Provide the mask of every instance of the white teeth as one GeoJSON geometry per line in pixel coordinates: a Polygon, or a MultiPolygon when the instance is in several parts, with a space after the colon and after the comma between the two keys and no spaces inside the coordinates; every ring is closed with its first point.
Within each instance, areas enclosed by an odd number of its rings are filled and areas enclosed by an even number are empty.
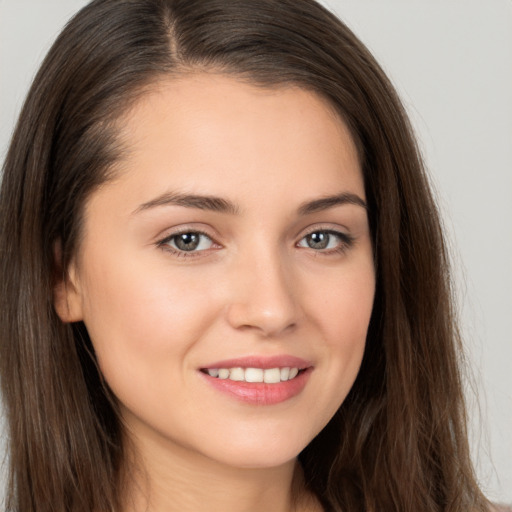
{"type": "Polygon", "coordinates": [[[247,368],[245,371],[245,381],[254,383],[255,382],[263,382],[264,378],[264,372],[262,369],[256,368],[247,368]]]}
{"type": "Polygon", "coordinates": [[[286,381],[295,378],[299,372],[299,368],[288,368],[290,367],[265,369],[257,368],[246,368],[237,367],[229,369],[223,368],[215,368],[207,369],[208,375],[215,378],[224,379],[228,379],[234,381],[243,381],[251,383],[265,383],[272,384],[286,381]]]}
{"type": "Polygon", "coordinates": [[[274,368],[272,369],[265,369],[264,372],[264,382],[267,383],[276,383],[280,382],[280,369],[278,368],[274,368]]]}
{"type": "Polygon", "coordinates": [[[230,374],[230,373],[229,369],[219,369],[218,372],[218,378],[221,379],[225,379],[229,378],[230,374]]]}
{"type": "Polygon", "coordinates": [[[243,368],[232,368],[229,375],[229,379],[235,381],[244,381],[245,379],[245,373],[243,368]]]}

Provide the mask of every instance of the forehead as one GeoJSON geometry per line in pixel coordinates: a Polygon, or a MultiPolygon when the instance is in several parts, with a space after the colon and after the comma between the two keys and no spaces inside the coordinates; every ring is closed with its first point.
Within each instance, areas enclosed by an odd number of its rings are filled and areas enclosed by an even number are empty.
{"type": "Polygon", "coordinates": [[[271,87],[258,87],[226,75],[199,73],[160,81],[147,90],[119,122],[120,140],[124,150],[119,165],[121,180],[137,181],[137,195],[149,198],[166,187],[178,188],[184,192],[205,193],[221,196],[232,192],[235,184],[241,193],[266,194],[266,200],[286,188],[303,196],[310,189],[318,195],[331,195],[334,188],[350,188],[361,195],[365,194],[356,146],[346,125],[329,102],[311,91],[295,86],[271,87]]]}

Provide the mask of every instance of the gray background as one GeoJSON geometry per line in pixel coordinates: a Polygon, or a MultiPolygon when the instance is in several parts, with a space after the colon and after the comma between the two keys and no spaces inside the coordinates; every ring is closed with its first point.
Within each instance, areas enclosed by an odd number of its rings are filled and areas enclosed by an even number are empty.
{"type": "MultiPolygon", "coordinates": [[[[472,448],[482,487],[491,499],[512,502],[512,140],[512,0],[324,0],[325,4],[338,13],[374,53],[396,85],[410,113],[431,172],[451,243],[462,325],[473,375],[472,384],[468,384],[468,396],[471,408],[472,448]]],[[[38,65],[63,24],[86,1],[80,0],[0,0],[0,161],[2,161],[14,123],[27,89],[38,65]]]]}

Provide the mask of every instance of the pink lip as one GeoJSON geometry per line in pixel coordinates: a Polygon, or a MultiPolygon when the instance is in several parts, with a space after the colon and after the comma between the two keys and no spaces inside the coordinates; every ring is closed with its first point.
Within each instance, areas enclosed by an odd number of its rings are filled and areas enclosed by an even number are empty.
{"type": "Polygon", "coordinates": [[[248,368],[259,368],[263,369],[280,368],[284,368],[286,367],[304,369],[312,366],[312,362],[290,355],[278,355],[276,356],[249,356],[220,361],[208,365],[202,368],[204,369],[225,368],[233,368],[237,367],[248,368]]]}
{"type": "Polygon", "coordinates": [[[202,370],[217,368],[232,368],[236,367],[249,368],[263,368],[261,369],[292,367],[302,370],[294,379],[274,384],[260,383],[250,383],[242,381],[234,381],[227,379],[221,379],[209,376],[204,370],[199,372],[208,384],[217,390],[244,403],[255,405],[271,405],[281,403],[298,395],[305,387],[313,370],[312,364],[303,359],[292,356],[283,355],[281,356],[266,357],[252,356],[220,361],[202,368],[202,370]]]}

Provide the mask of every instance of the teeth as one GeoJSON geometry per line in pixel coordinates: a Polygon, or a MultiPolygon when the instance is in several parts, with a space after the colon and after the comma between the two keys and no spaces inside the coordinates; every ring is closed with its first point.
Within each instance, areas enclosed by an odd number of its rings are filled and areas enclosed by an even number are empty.
{"type": "Polygon", "coordinates": [[[288,376],[289,380],[290,380],[296,377],[298,373],[298,368],[290,368],[289,377],[288,376]]]}
{"type": "Polygon", "coordinates": [[[263,369],[253,368],[247,368],[245,371],[245,381],[254,383],[255,382],[263,382],[264,378],[264,371],[263,369]]]}
{"type": "Polygon", "coordinates": [[[295,378],[299,372],[299,368],[291,368],[287,367],[283,368],[261,369],[262,368],[246,368],[236,367],[231,369],[221,368],[216,368],[208,369],[207,372],[209,376],[221,379],[227,379],[235,381],[243,381],[251,383],[268,383],[270,384],[282,382],[295,378]]]}
{"type": "Polygon", "coordinates": [[[222,379],[226,379],[229,378],[230,372],[228,369],[219,369],[218,372],[218,378],[222,379]]]}
{"type": "Polygon", "coordinates": [[[264,370],[264,382],[267,383],[279,383],[280,381],[280,370],[279,368],[275,368],[273,369],[268,369],[264,370]]]}
{"type": "Polygon", "coordinates": [[[229,379],[235,381],[244,381],[245,379],[245,373],[243,368],[232,368],[230,371],[229,375],[229,379]]]}

